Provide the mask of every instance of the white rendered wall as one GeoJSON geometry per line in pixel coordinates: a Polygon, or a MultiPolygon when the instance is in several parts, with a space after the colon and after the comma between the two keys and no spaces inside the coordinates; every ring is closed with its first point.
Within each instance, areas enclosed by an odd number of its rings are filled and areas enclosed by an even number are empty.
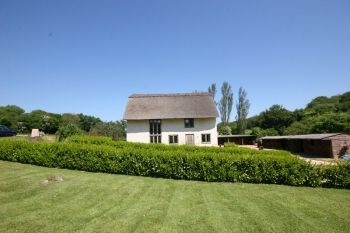
{"type": "MultiPolygon", "coordinates": [[[[178,140],[180,145],[185,143],[185,134],[194,134],[194,141],[195,145],[202,146],[218,146],[217,137],[218,139],[216,123],[216,118],[201,118],[199,119],[194,119],[194,128],[184,128],[184,119],[165,119],[161,120],[162,139],[162,143],[169,144],[169,135],[178,135],[178,140]],[[202,143],[202,134],[211,134],[211,143],[202,143]]],[[[129,120],[127,123],[127,141],[134,142],[150,143],[149,124],[149,120],[143,120],[133,121],[129,120]]]]}
{"type": "Polygon", "coordinates": [[[132,142],[150,143],[149,123],[149,120],[145,120],[129,121],[128,119],[127,124],[127,141],[132,142]]]}

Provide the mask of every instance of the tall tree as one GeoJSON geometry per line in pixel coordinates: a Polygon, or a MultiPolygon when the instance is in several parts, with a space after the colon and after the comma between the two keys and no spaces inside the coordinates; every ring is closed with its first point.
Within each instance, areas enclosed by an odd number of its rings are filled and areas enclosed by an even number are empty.
{"type": "Polygon", "coordinates": [[[208,91],[213,97],[215,103],[217,106],[217,102],[215,101],[216,93],[217,93],[216,84],[214,83],[212,84],[208,87],[208,91]]]}
{"type": "Polygon", "coordinates": [[[292,124],[295,120],[293,113],[284,108],[282,105],[277,105],[277,104],[272,106],[267,110],[266,110],[259,115],[261,128],[265,129],[274,128],[281,136],[286,128],[292,124]]]}
{"type": "Polygon", "coordinates": [[[226,124],[228,124],[232,110],[233,104],[233,93],[231,87],[231,86],[228,82],[224,82],[222,85],[221,90],[222,96],[219,103],[219,109],[221,117],[221,121],[226,124]]]}
{"type": "Polygon", "coordinates": [[[236,118],[237,122],[238,133],[243,134],[245,131],[247,124],[246,119],[249,111],[250,105],[250,103],[248,99],[247,98],[247,93],[242,87],[239,88],[238,97],[238,103],[236,104],[237,114],[236,118]]]}

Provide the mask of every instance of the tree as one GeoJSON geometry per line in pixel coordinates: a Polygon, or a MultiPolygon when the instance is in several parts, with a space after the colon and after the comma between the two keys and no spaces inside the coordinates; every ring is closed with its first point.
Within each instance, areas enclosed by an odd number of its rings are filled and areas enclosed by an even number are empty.
{"type": "Polygon", "coordinates": [[[230,126],[224,123],[219,123],[217,127],[218,133],[220,135],[231,135],[232,133],[230,126]]]}
{"type": "Polygon", "coordinates": [[[310,133],[310,126],[302,121],[295,121],[288,127],[284,130],[283,134],[286,135],[297,135],[306,134],[310,133]]]}
{"type": "Polygon", "coordinates": [[[61,115],[59,114],[55,114],[51,113],[41,110],[34,110],[30,113],[26,113],[22,114],[17,123],[19,128],[23,132],[30,132],[32,128],[38,129],[46,133],[53,134],[58,130],[59,126],[61,123],[61,115]]]}
{"type": "Polygon", "coordinates": [[[81,113],[79,115],[78,113],[79,121],[80,128],[87,132],[89,132],[91,128],[97,124],[98,123],[103,122],[100,119],[92,116],[85,115],[81,113]]]}
{"type": "Polygon", "coordinates": [[[337,108],[337,106],[339,102],[340,97],[338,96],[333,96],[329,98],[325,96],[320,96],[315,98],[307,105],[306,110],[305,108],[307,114],[311,116],[315,115],[319,115],[332,112],[335,112],[337,108]]]}
{"type": "Polygon", "coordinates": [[[293,113],[284,108],[283,106],[279,105],[273,105],[267,110],[266,110],[260,114],[260,122],[261,128],[266,129],[271,128],[275,129],[278,133],[282,135],[285,128],[292,124],[295,120],[293,113]]]}
{"type": "Polygon", "coordinates": [[[350,133],[350,114],[342,113],[328,113],[330,114],[326,114],[308,119],[309,123],[310,126],[311,124],[311,133],[336,133],[341,132],[350,133]]]}
{"type": "Polygon", "coordinates": [[[42,116],[41,122],[41,126],[40,129],[44,132],[50,134],[54,134],[56,133],[58,129],[60,124],[60,120],[61,116],[59,114],[55,114],[49,113],[47,114],[42,116]]]}
{"type": "Polygon", "coordinates": [[[246,119],[249,111],[250,105],[250,103],[248,99],[247,98],[247,94],[245,90],[241,87],[239,89],[238,98],[238,102],[236,106],[237,110],[237,117],[236,117],[238,132],[240,134],[244,134],[247,124],[246,119]]]}
{"type": "Polygon", "coordinates": [[[1,106],[0,109],[0,124],[5,125],[8,127],[15,129],[17,129],[17,123],[18,119],[24,112],[24,110],[17,106],[13,105],[9,105],[5,106],[1,106]]]}
{"type": "Polygon", "coordinates": [[[337,111],[340,112],[348,112],[349,114],[350,110],[350,92],[347,92],[343,94],[340,97],[339,102],[337,106],[337,111]]]}
{"type": "Polygon", "coordinates": [[[231,85],[227,82],[224,82],[221,88],[222,97],[221,98],[219,104],[219,108],[221,119],[222,122],[228,124],[229,122],[232,109],[233,105],[233,94],[231,89],[231,85]]]}
{"type": "Polygon", "coordinates": [[[215,101],[216,93],[217,93],[216,84],[214,83],[212,84],[208,87],[208,91],[213,97],[215,103],[217,106],[217,102],[215,101]]]}
{"type": "Polygon", "coordinates": [[[126,122],[122,120],[123,121],[118,121],[114,122],[110,121],[111,122],[100,122],[93,126],[90,131],[90,134],[96,135],[107,136],[111,137],[116,140],[121,140],[125,139],[126,135],[126,122]]]}
{"type": "Polygon", "coordinates": [[[80,121],[80,119],[78,115],[70,113],[65,113],[63,114],[62,115],[62,123],[65,124],[72,123],[78,125],[79,125],[80,121]]]}
{"type": "Polygon", "coordinates": [[[58,130],[57,133],[59,137],[59,141],[63,141],[64,140],[70,136],[76,135],[83,134],[83,130],[80,129],[76,124],[72,123],[62,125],[58,130]]]}
{"type": "Polygon", "coordinates": [[[259,127],[254,127],[253,126],[251,135],[255,135],[257,138],[258,139],[262,138],[260,137],[269,136],[277,136],[278,134],[278,133],[275,129],[271,128],[267,129],[262,129],[259,127]]]}

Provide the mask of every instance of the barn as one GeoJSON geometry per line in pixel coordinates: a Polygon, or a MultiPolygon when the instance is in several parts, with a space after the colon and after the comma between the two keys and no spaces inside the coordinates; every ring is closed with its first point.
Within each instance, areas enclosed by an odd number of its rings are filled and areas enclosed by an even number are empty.
{"type": "Polygon", "coordinates": [[[321,157],[326,157],[337,158],[342,155],[350,153],[350,135],[342,133],[329,133],[327,134],[313,134],[301,135],[279,136],[269,136],[261,138],[262,145],[264,148],[275,149],[287,150],[296,153],[310,156],[321,157]]]}

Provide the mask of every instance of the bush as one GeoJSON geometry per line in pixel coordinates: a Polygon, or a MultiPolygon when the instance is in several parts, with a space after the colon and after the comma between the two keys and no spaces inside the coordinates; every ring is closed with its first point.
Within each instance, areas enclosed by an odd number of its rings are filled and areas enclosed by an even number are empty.
{"type": "Polygon", "coordinates": [[[333,165],[324,165],[322,168],[323,186],[327,187],[331,187],[344,188],[350,189],[350,162],[348,161],[341,161],[337,166],[333,165]]]}
{"type": "Polygon", "coordinates": [[[314,166],[293,156],[262,155],[257,157],[256,151],[251,154],[233,153],[237,148],[201,148],[159,145],[145,145],[123,142],[115,142],[107,138],[89,138],[80,136],[69,138],[70,142],[56,143],[35,142],[3,140],[0,145],[0,159],[49,167],[55,167],[81,170],[95,172],[101,172],[132,175],[203,181],[260,183],[318,187],[322,185],[326,187],[349,188],[349,164],[341,164],[334,166],[314,166]],[[75,144],[71,141],[80,141],[75,144]]]}
{"type": "Polygon", "coordinates": [[[62,141],[69,137],[69,136],[82,134],[83,132],[76,124],[72,123],[67,123],[69,124],[64,125],[59,128],[57,132],[59,139],[59,141],[62,141]]]}
{"type": "Polygon", "coordinates": [[[277,151],[273,150],[269,151],[261,151],[253,150],[248,148],[244,148],[231,146],[225,146],[224,148],[212,147],[203,147],[184,145],[172,145],[156,144],[134,143],[122,141],[114,141],[110,138],[106,137],[99,137],[80,135],[68,137],[67,141],[80,144],[86,144],[103,145],[112,146],[118,148],[124,148],[150,150],[156,150],[176,152],[186,153],[186,154],[199,152],[213,154],[221,153],[237,156],[253,156],[276,157],[286,156],[290,157],[292,156],[289,152],[285,151],[277,151]]]}

